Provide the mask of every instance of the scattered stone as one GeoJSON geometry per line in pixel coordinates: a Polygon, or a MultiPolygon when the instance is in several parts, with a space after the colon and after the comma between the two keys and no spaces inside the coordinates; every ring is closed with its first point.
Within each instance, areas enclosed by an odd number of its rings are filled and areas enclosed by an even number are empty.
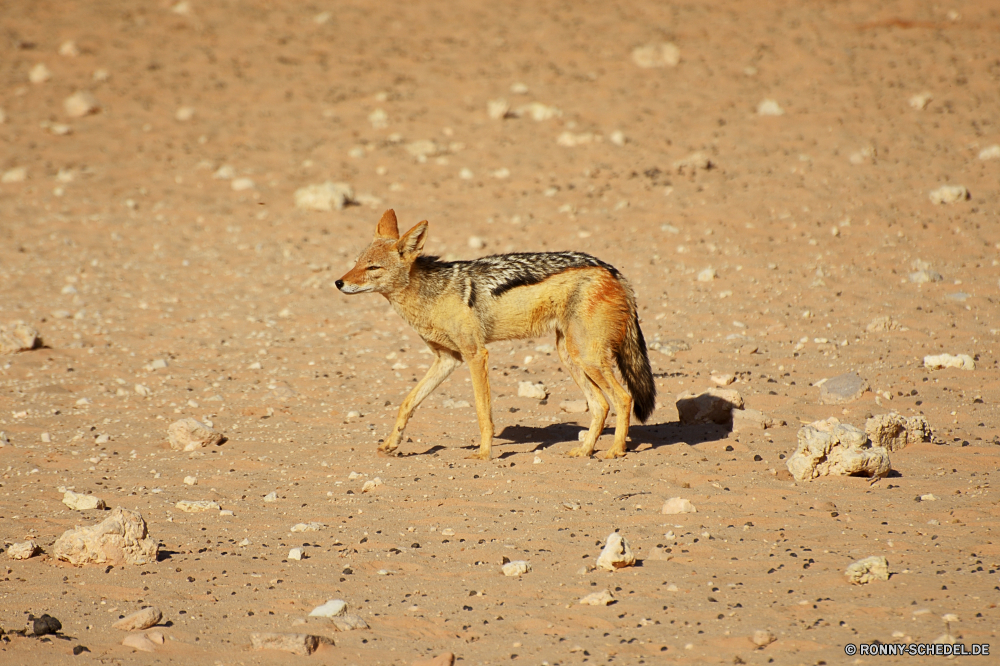
{"type": "Polygon", "coordinates": [[[526,116],[531,117],[534,121],[539,122],[562,116],[562,110],[539,102],[533,102],[519,107],[512,112],[518,117],[526,116]]]}
{"type": "Polygon", "coordinates": [[[506,563],[502,567],[502,571],[505,576],[512,577],[516,577],[531,571],[531,566],[527,561],[519,560],[506,563]]]}
{"type": "Polygon", "coordinates": [[[670,340],[663,342],[655,341],[649,344],[648,347],[673,358],[679,351],[687,351],[691,349],[690,345],[687,341],[680,339],[675,340],[670,340]]]}
{"type": "Polygon", "coordinates": [[[133,613],[115,622],[112,627],[124,631],[142,631],[157,624],[162,618],[162,613],[158,608],[150,606],[133,613]]]}
{"type": "Polygon", "coordinates": [[[237,178],[231,181],[231,189],[234,191],[242,191],[251,190],[256,187],[255,183],[252,179],[245,177],[237,178]]]}
{"type": "Polygon", "coordinates": [[[500,120],[511,116],[511,107],[509,103],[506,99],[502,98],[488,101],[487,106],[487,111],[489,118],[496,120],[500,120]]]}
{"type": "Polygon", "coordinates": [[[149,397],[153,394],[150,388],[141,384],[135,384],[134,389],[135,393],[141,397],[149,397]]]}
{"type": "Polygon", "coordinates": [[[73,648],[72,652],[74,656],[78,656],[86,652],[90,652],[89,648],[81,644],[79,644],[73,648]]]}
{"type": "Polygon", "coordinates": [[[785,112],[776,100],[770,99],[765,99],[758,104],[756,111],[758,115],[765,116],[779,116],[784,115],[785,112]]]}
{"type": "Polygon", "coordinates": [[[910,97],[908,101],[910,107],[916,110],[924,110],[933,98],[933,95],[929,92],[921,92],[923,93],[916,94],[910,97]]]}
{"type": "Polygon", "coordinates": [[[65,99],[63,104],[65,113],[72,118],[80,118],[95,113],[99,110],[100,106],[95,97],[88,91],[78,91],[65,99]]]}
{"type": "Polygon", "coordinates": [[[8,437],[4,431],[0,431],[0,449],[6,446],[10,446],[10,441],[8,437]]]}
{"type": "Polygon", "coordinates": [[[609,590],[606,589],[599,592],[592,593],[581,598],[578,603],[582,605],[599,606],[606,606],[616,601],[609,590]]]}
{"type": "Polygon", "coordinates": [[[919,499],[923,502],[936,501],[938,500],[938,497],[931,493],[932,494],[927,494],[921,495],[919,499]]]}
{"type": "Polygon", "coordinates": [[[317,522],[312,522],[308,523],[300,523],[295,525],[290,528],[290,531],[294,533],[299,532],[310,532],[322,530],[325,526],[324,524],[317,522]]]}
{"type": "Polygon", "coordinates": [[[929,355],[924,357],[924,366],[931,369],[956,368],[967,370],[975,370],[976,367],[974,359],[970,356],[965,354],[954,355],[948,354],[942,354],[938,355],[929,355]]]}
{"type": "Polygon", "coordinates": [[[727,386],[735,382],[736,378],[735,374],[731,373],[727,373],[723,374],[712,374],[710,378],[712,382],[720,386],[727,386]]]}
{"type": "Polygon", "coordinates": [[[267,649],[280,650],[303,656],[308,656],[316,650],[321,642],[332,642],[314,635],[285,633],[272,633],[260,632],[251,634],[251,641],[253,650],[262,650],[267,649]]]}
{"type": "Polygon", "coordinates": [[[175,422],[168,427],[168,437],[171,448],[175,450],[191,451],[204,447],[221,444],[224,439],[223,434],[214,431],[210,426],[189,417],[175,422]]]}
{"type": "Polygon", "coordinates": [[[30,69],[28,77],[30,82],[34,84],[41,84],[51,79],[52,73],[44,63],[39,63],[30,69]]]}
{"type": "Polygon", "coordinates": [[[942,281],[943,277],[939,272],[928,269],[922,269],[909,274],[909,281],[916,284],[923,284],[942,281]]]}
{"type": "Polygon", "coordinates": [[[53,552],[57,558],[75,565],[81,565],[89,563],[118,565],[127,564],[148,564],[156,562],[158,547],[157,542],[148,536],[146,523],[139,512],[116,507],[108,518],[96,525],[68,530],[54,543],[53,552]]]}
{"type": "Polygon", "coordinates": [[[932,203],[939,205],[942,204],[950,204],[965,200],[970,198],[969,193],[965,187],[960,185],[943,185],[938,188],[930,192],[929,197],[932,203]]]}
{"type": "Polygon", "coordinates": [[[347,604],[344,600],[332,599],[313,609],[309,614],[310,617],[320,617],[331,618],[337,616],[345,615],[347,608],[347,604]]]}
{"type": "Polygon", "coordinates": [[[764,430],[774,426],[774,422],[772,418],[757,410],[752,409],[732,410],[733,428],[733,432],[743,432],[759,430],[764,430]]]}
{"type": "Polygon", "coordinates": [[[670,499],[665,502],[661,510],[661,514],[668,515],[672,515],[688,513],[696,513],[697,509],[688,499],[676,497],[670,499]]]}
{"type": "Polygon", "coordinates": [[[216,502],[208,500],[198,500],[196,501],[182,500],[176,503],[175,506],[178,510],[189,513],[194,513],[205,512],[215,510],[221,510],[221,506],[216,502]]]}
{"type": "Polygon", "coordinates": [[[582,145],[586,145],[594,142],[596,138],[594,134],[589,132],[583,133],[575,133],[566,131],[557,136],[557,144],[566,147],[574,147],[582,145]]]}
{"type": "Polygon", "coordinates": [[[518,386],[518,397],[523,397],[541,400],[546,399],[548,394],[544,385],[545,384],[539,383],[535,384],[531,382],[521,381],[518,386]]]}
{"type": "Polygon", "coordinates": [[[455,655],[449,652],[427,659],[419,659],[412,662],[411,666],[453,666],[455,659],[455,655]]]}
{"type": "Polygon", "coordinates": [[[198,479],[193,476],[187,476],[183,478],[183,483],[190,486],[197,485],[198,479]]]}
{"type": "Polygon", "coordinates": [[[180,122],[188,122],[194,118],[196,111],[194,107],[188,106],[184,106],[177,109],[175,113],[175,119],[180,122]]]}
{"type": "Polygon", "coordinates": [[[873,319],[866,327],[866,332],[886,332],[896,330],[899,328],[899,324],[890,316],[884,316],[873,319]]]}
{"type": "Polygon", "coordinates": [[[368,115],[368,119],[374,129],[385,129],[388,125],[388,114],[382,109],[380,108],[375,110],[368,115]]]}
{"type": "Polygon", "coordinates": [[[404,150],[419,161],[425,161],[427,157],[435,156],[447,151],[446,149],[435,141],[427,139],[423,139],[407,143],[404,150]]]}
{"type": "Polygon", "coordinates": [[[333,624],[337,630],[342,632],[346,631],[368,629],[369,627],[364,619],[357,615],[353,614],[345,614],[341,616],[330,618],[333,624]]]}
{"type": "Polygon", "coordinates": [[[770,631],[764,630],[755,630],[750,638],[753,643],[758,647],[766,647],[777,640],[775,636],[770,631]]]}
{"type": "Polygon", "coordinates": [[[717,388],[713,387],[697,395],[687,391],[678,395],[676,402],[680,423],[684,425],[690,425],[710,423],[726,424],[731,422],[733,409],[743,409],[744,400],[737,390],[717,388]]]}
{"type": "Polygon", "coordinates": [[[11,544],[7,549],[7,554],[10,559],[21,560],[29,559],[39,553],[40,549],[35,541],[31,540],[24,542],[11,544]]]}
{"type": "Polygon", "coordinates": [[[106,508],[104,500],[93,495],[89,495],[78,493],[71,491],[66,491],[61,501],[70,508],[76,510],[102,510],[106,508]]]}
{"type": "Polygon", "coordinates": [[[467,242],[468,247],[475,250],[481,250],[486,246],[486,242],[481,238],[477,236],[470,236],[467,242]]]}
{"type": "Polygon", "coordinates": [[[798,445],[796,451],[787,461],[788,470],[796,480],[802,481],[823,476],[865,476],[877,479],[886,476],[891,469],[888,450],[883,447],[872,447],[863,431],[850,425],[841,424],[835,417],[814,422],[801,428],[797,433],[798,445]]]}
{"type": "Polygon", "coordinates": [[[857,400],[866,392],[870,390],[869,383],[854,372],[850,372],[829,379],[821,385],[819,399],[820,404],[832,405],[848,403],[857,400]]]}
{"type": "Polygon", "coordinates": [[[873,416],[866,421],[865,432],[874,447],[885,447],[890,452],[902,449],[911,444],[931,441],[932,432],[926,418],[922,415],[917,415],[910,417],[904,417],[896,413],[873,416]]]}
{"type": "Polygon", "coordinates": [[[73,40],[65,40],[60,46],[58,51],[59,55],[66,57],[77,57],[80,53],[78,46],[73,40]]]}
{"type": "Polygon", "coordinates": [[[978,159],[983,160],[1000,159],[1000,145],[994,144],[981,150],[978,155],[978,159]]]}
{"type": "Polygon", "coordinates": [[[7,184],[10,183],[19,183],[24,182],[27,178],[27,171],[26,167],[14,167],[3,172],[2,176],[0,176],[0,182],[7,184]]]}
{"type": "Polygon", "coordinates": [[[664,43],[653,43],[637,47],[632,50],[631,56],[634,63],[641,68],[650,68],[673,67],[679,65],[680,55],[679,48],[673,43],[666,42],[664,43]]]}
{"type": "Polygon", "coordinates": [[[371,491],[380,486],[383,485],[383,481],[378,476],[373,479],[365,482],[362,487],[362,493],[366,493],[371,491]]]}
{"type": "Polygon", "coordinates": [[[672,166],[675,172],[682,175],[686,173],[692,175],[700,170],[710,170],[714,165],[707,155],[699,151],[692,154],[682,159],[675,161],[672,166]]]}
{"type": "Polygon", "coordinates": [[[278,496],[275,490],[263,496],[263,500],[266,502],[274,502],[278,501],[278,496]]]}
{"type": "Polygon", "coordinates": [[[584,413],[588,411],[589,406],[586,400],[562,400],[559,404],[560,409],[564,412],[569,413],[584,413]]]}
{"type": "Polygon", "coordinates": [[[289,560],[293,560],[300,561],[306,557],[305,549],[301,547],[297,547],[290,549],[287,558],[289,560]]]}
{"type": "Polygon", "coordinates": [[[715,280],[718,276],[716,269],[712,268],[706,268],[698,273],[697,278],[697,282],[711,282],[715,280]]]}
{"type": "Polygon", "coordinates": [[[614,571],[618,569],[634,565],[636,561],[635,557],[626,539],[618,533],[614,532],[607,537],[606,544],[599,556],[596,563],[597,567],[610,571],[614,571]]]}
{"type": "Polygon", "coordinates": [[[0,354],[10,354],[34,349],[42,345],[42,341],[37,330],[29,326],[24,321],[16,321],[7,325],[0,325],[0,354]]]}
{"type": "Polygon", "coordinates": [[[60,633],[62,627],[61,623],[58,619],[47,614],[44,614],[40,617],[36,618],[29,615],[29,625],[27,633],[36,636],[41,636],[60,633]]]}
{"type": "Polygon", "coordinates": [[[845,573],[850,583],[858,585],[865,584],[877,580],[889,580],[890,575],[886,558],[881,556],[871,556],[855,562],[848,566],[845,573]]]}
{"type": "Polygon", "coordinates": [[[354,201],[355,195],[353,188],[348,183],[327,181],[321,184],[313,184],[296,190],[294,194],[295,205],[298,209],[326,212],[337,210],[342,210],[345,206],[354,201]]]}

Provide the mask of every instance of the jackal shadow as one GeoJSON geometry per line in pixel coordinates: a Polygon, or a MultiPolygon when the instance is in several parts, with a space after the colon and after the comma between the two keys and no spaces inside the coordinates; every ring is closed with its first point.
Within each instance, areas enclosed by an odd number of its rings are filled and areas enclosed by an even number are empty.
{"type": "MultiPolygon", "coordinates": [[[[649,444],[652,449],[677,444],[695,445],[700,443],[725,440],[732,430],[731,426],[715,424],[693,425],[683,425],[678,422],[660,423],[661,424],[632,425],[629,429],[629,452],[635,452],[642,444],[649,444]]],[[[515,425],[505,427],[496,437],[495,445],[503,446],[504,443],[522,444],[533,443],[537,445],[531,451],[538,452],[558,444],[570,443],[574,446],[578,443],[579,433],[588,429],[577,424],[555,423],[542,427],[515,425]]],[[[614,438],[614,425],[604,427],[602,438],[614,438]]],[[[498,458],[504,458],[520,452],[509,451],[499,454],[498,458]]]]}

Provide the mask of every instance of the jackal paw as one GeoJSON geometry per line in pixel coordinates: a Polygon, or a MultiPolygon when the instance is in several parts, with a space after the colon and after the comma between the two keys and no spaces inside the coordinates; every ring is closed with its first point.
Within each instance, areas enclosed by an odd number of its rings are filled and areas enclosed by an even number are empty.
{"type": "Polygon", "coordinates": [[[477,451],[477,452],[469,455],[465,459],[474,460],[482,460],[486,461],[490,460],[490,454],[487,452],[477,451]]]}
{"type": "Polygon", "coordinates": [[[377,455],[380,457],[397,457],[400,455],[396,447],[388,448],[390,447],[381,447],[381,446],[377,448],[377,455]]]}
{"type": "Polygon", "coordinates": [[[613,448],[609,449],[604,455],[600,456],[605,459],[609,459],[622,458],[626,456],[625,450],[621,450],[613,448]]]}
{"type": "Polygon", "coordinates": [[[585,447],[581,446],[570,450],[566,455],[569,457],[578,457],[589,458],[593,452],[588,450],[585,447]]]}

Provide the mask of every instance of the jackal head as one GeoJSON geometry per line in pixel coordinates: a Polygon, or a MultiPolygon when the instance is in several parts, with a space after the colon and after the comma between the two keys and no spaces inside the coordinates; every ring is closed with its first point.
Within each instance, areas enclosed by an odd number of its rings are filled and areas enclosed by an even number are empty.
{"type": "Polygon", "coordinates": [[[426,220],[419,223],[400,237],[394,211],[390,209],[385,212],[379,222],[373,239],[369,246],[362,251],[355,266],[340,279],[335,282],[336,287],[344,293],[349,294],[373,292],[384,294],[390,294],[405,288],[409,282],[411,266],[422,250],[428,224],[426,220]]]}

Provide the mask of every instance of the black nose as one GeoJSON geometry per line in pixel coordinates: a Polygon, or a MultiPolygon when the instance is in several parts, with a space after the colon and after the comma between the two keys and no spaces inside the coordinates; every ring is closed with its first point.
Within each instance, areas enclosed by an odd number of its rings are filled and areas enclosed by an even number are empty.
{"type": "Polygon", "coordinates": [[[343,280],[336,280],[335,282],[335,286],[339,289],[337,290],[342,290],[342,288],[344,284],[343,280]]]}

